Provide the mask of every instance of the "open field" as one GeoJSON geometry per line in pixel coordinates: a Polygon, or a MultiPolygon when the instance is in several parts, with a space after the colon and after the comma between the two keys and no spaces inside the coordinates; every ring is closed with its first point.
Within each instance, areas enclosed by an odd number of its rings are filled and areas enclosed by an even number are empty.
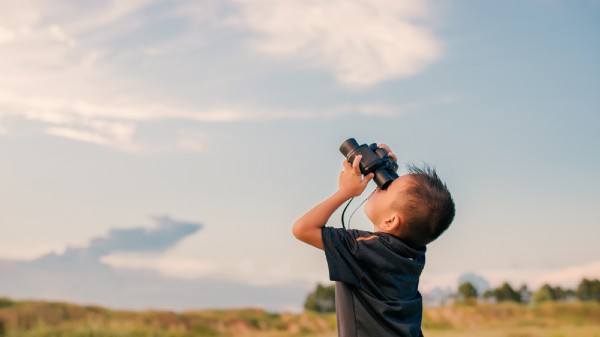
{"type": "MultiPolygon", "coordinates": [[[[39,301],[13,301],[0,298],[0,337],[127,337],[131,336],[138,337],[286,337],[296,336],[315,337],[336,337],[334,314],[323,315],[312,313],[295,314],[285,313],[271,313],[258,309],[209,310],[180,312],[160,311],[148,311],[140,312],[111,310],[98,307],[39,301]]],[[[430,337],[564,337],[578,336],[585,337],[600,337],[600,302],[559,302],[533,306],[526,306],[513,303],[458,305],[430,308],[425,309],[423,328],[425,336],[430,337]]]]}
{"type": "Polygon", "coordinates": [[[529,306],[512,303],[466,305],[429,308],[425,310],[423,329],[425,335],[429,337],[538,337],[546,336],[553,337],[600,337],[600,302],[549,302],[544,304],[529,306]]]}

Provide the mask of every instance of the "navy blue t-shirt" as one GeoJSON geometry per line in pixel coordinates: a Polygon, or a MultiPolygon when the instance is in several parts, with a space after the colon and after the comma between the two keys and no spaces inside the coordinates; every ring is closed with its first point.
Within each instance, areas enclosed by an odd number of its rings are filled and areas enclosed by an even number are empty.
{"type": "Polygon", "coordinates": [[[405,336],[416,337],[423,336],[421,331],[422,311],[422,297],[418,290],[419,277],[425,264],[425,248],[415,249],[407,245],[395,236],[386,233],[327,227],[322,229],[322,237],[331,281],[336,281],[336,312],[338,324],[338,336],[343,337],[362,337],[405,336]]]}

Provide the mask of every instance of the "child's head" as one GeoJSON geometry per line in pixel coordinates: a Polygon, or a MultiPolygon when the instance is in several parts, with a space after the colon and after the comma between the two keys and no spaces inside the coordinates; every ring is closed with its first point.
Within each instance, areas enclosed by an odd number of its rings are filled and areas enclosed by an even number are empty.
{"type": "Polygon", "coordinates": [[[377,189],[369,198],[365,207],[365,212],[374,225],[376,231],[386,232],[398,236],[411,246],[418,247],[424,246],[439,237],[450,225],[455,215],[455,207],[451,195],[446,186],[439,178],[434,168],[427,166],[420,168],[410,165],[407,174],[395,179],[386,190],[377,189]]]}

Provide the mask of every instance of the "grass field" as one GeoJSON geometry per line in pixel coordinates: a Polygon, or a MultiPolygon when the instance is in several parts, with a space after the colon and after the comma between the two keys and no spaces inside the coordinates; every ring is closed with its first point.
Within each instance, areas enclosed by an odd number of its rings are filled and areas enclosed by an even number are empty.
{"type": "Polygon", "coordinates": [[[600,337],[600,302],[549,302],[542,304],[529,306],[512,303],[465,305],[460,305],[430,308],[426,309],[423,328],[424,334],[429,337],[546,337],[600,337]]]}
{"type": "MultiPolygon", "coordinates": [[[[285,313],[271,313],[256,309],[209,310],[183,312],[157,311],[134,312],[110,310],[98,307],[39,301],[13,301],[0,298],[0,337],[7,337],[176,337],[287,337],[297,336],[314,337],[337,337],[334,314],[323,315],[312,313],[295,314],[285,313]]],[[[424,313],[423,331],[426,337],[573,337],[600,337],[600,302],[557,302],[534,306],[528,306],[511,303],[461,305],[427,308],[424,313]]]]}

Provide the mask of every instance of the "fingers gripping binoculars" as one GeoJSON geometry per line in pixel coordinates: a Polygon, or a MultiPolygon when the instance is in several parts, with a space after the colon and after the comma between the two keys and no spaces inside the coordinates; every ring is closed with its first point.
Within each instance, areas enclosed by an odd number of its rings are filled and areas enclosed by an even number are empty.
{"type": "Polygon", "coordinates": [[[386,190],[393,180],[399,177],[396,172],[398,168],[398,164],[389,157],[389,153],[383,148],[378,147],[375,143],[368,145],[365,144],[359,145],[353,137],[343,142],[340,147],[340,151],[346,158],[352,164],[356,155],[362,155],[362,159],[359,166],[360,170],[363,175],[374,173],[374,177],[373,179],[379,188],[386,190]]]}

